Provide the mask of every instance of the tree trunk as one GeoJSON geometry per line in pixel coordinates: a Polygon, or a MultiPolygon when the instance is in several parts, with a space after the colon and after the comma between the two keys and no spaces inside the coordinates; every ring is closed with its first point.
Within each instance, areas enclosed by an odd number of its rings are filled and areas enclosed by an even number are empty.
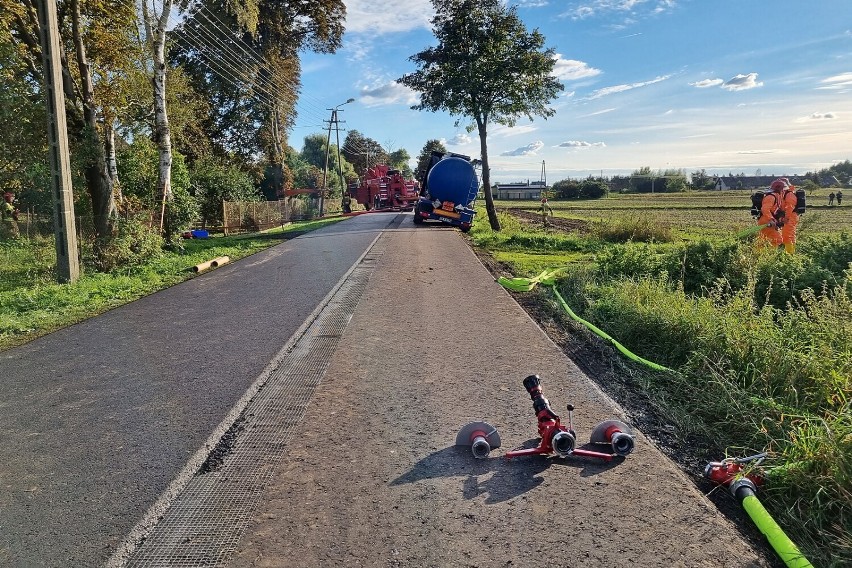
{"type": "Polygon", "coordinates": [[[153,24],[151,20],[146,0],[143,3],[143,14],[147,38],[153,61],[153,76],[152,80],[154,100],[155,120],[155,138],[159,151],[159,172],[157,194],[161,209],[160,216],[160,228],[168,242],[171,238],[171,228],[167,220],[167,202],[172,199],[171,180],[172,150],[171,146],[170,129],[166,105],[166,74],[165,51],[166,28],[173,0],[163,0],[161,14],[153,24]]]}
{"type": "Polygon", "coordinates": [[[113,192],[113,201],[110,213],[110,217],[117,216],[117,206],[123,202],[123,197],[118,177],[117,161],[115,145],[115,130],[113,126],[112,121],[109,117],[105,117],[104,126],[104,143],[107,166],[107,174],[111,181],[113,192]]]}
{"type": "Polygon", "coordinates": [[[477,117],[477,124],[480,141],[481,150],[483,191],[485,196],[486,205],[486,209],[491,229],[497,232],[501,230],[499,219],[497,216],[491,189],[490,172],[488,157],[487,142],[487,122],[481,118],[477,117]]]}
{"type": "Polygon", "coordinates": [[[72,0],[72,32],[76,58],[79,69],[81,85],[81,100],[85,127],[84,142],[88,159],[83,169],[92,203],[96,238],[111,235],[112,228],[111,215],[115,209],[112,191],[112,181],[108,175],[104,148],[101,142],[97,122],[97,112],[94,97],[93,81],[80,26],[81,14],[79,0],[72,0]]]}
{"type": "Polygon", "coordinates": [[[273,174],[273,181],[276,197],[280,198],[283,194],[283,173],[284,151],[282,140],[281,130],[280,111],[277,105],[273,112],[272,119],[272,128],[273,150],[272,162],[273,174]]]}

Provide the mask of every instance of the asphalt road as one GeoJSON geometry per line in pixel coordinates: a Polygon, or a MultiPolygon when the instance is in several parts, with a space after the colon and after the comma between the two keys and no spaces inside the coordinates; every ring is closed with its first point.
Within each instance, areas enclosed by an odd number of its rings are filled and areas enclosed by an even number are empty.
{"type": "Polygon", "coordinates": [[[383,213],[358,216],[281,244],[168,289],[0,354],[0,566],[101,566],[216,429],[264,369],[383,229],[397,225],[405,216],[383,213]]]}

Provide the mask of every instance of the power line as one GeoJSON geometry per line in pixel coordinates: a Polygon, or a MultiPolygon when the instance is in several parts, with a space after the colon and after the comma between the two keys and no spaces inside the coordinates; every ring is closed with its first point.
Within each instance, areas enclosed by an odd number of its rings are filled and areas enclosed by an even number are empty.
{"type": "MultiPolygon", "coordinates": [[[[231,39],[241,51],[261,66],[266,67],[272,77],[273,75],[264,61],[256,51],[233,32],[208,6],[202,4],[201,9],[206,10],[219,24],[214,23],[211,19],[206,16],[199,10],[198,13],[208,21],[212,25],[231,39]]],[[[312,108],[314,112],[323,113],[322,108],[311,104],[306,101],[305,104],[312,108]]],[[[296,103],[297,107],[302,96],[307,97],[307,95],[299,90],[295,91],[300,95],[297,99],[296,103]]]]}
{"type": "Polygon", "coordinates": [[[247,71],[236,66],[233,60],[221,52],[217,53],[222,59],[215,59],[207,52],[211,50],[210,40],[206,40],[193,28],[183,27],[179,33],[179,40],[194,51],[200,56],[207,60],[208,67],[222,77],[226,79],[235,86],[245,88],[250,87],[255,93],[255,97],[266,103],[273,110],[279,101],[278,96],[263,84],[261,80],[252,77],[247,71]],[[261,93],[265,96],[260,96],[256,94],[261,93]]]}

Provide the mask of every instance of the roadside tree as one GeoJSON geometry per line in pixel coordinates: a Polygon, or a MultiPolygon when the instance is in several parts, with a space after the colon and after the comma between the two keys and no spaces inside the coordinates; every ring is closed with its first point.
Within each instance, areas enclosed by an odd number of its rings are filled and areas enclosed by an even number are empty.
{"type": "Polygon", "coordinates": [[[341,148],[344,159],[351,164],[358,175],[363,176],[368,168],[380,163],[386,164],[390,161],[390,157],[384,148],[376,141],[363,135],[357,130],[350,130],[347,135],[341,148]]]}
{"type": "MultiPolygon", "coordinates": [[[[420,103],[411,108],[418,110],[443,111],[473,122],[467,129],[479,131],[483,187],[491,187],[487,140],[488,126],[493,123],[512,127],[524,115],[532,121],[534,115],[546,118],[556,113],[548,104],[564,87],[552,74],[555,63],[553,48],[543,50],[545,38],[537,29],[529,33],[514,7],[508,7],[500,0],[433,0],[436,14],[431,22],[439,44],[409,57],[417,66],[417,70],[398,79],[400,83],[420,93],[420,103]]],[[[491,228],[499,231],[500,226],[491,192],[485,191],[486,208],[491,228]]]]}

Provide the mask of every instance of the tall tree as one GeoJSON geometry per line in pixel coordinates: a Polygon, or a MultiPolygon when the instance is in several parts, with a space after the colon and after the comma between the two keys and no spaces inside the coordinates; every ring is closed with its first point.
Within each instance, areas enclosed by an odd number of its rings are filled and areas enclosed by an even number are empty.
{"type": "Polygon", "coordinates": [[[389,153],[389,165],[394,168],[400,170],[405,177],[408,178],[412,176],[412,172],[409,164],[410,158],[411,160],[409,153],[404,149],[399,149],[389,153]]]}
{"type": "Polygon", "coordinates": [[[352,129],[348,132],[341,149],[342,153],[346,160],[353,165],[355,170],[358,174],[363,176],[368,168],[380,163],[387,164],[390,158],[382,145],[373,139],[365,136],[357,130],[352,129]]]}
{"type": "MultiPolygon", "coordinates": [[[[121,50],[128,45],[128,31],[134,29],[135,23],[133,0],[61,0],[57,2],[61,38],[66,47],[62,59],[63,90],[66,97],[69,135],[82,168],[92,206],[95,234],[102,239],[109,239],[112,234],[112,221],[115,211],[112,176],[110,176],[103,128],[104,110],[109,104],[98,91],[98,86],[118,72],[121,50]]],[[[0,0],[0,10],[10,27],[13,38],[25,55],[30,79],[37,85],[42,84],[41,55],[38,34],[38,19],[34,0],[0,0]]]]}
{"type": "Polygon", "coordinates": [[[304,144],[300,157],[304,162],[318,169],[323,172],[327,186],[334,190],[341,190],[342,186],[338,172],[342,174],[344,181],[352,181],[356,176],[352,166],[342,155],[339,162],[336,145],[328,146],[326,134],[313,134],[305,137],[304,144]],[[326,157],[328,155],[328,169],[325,173],[326,157]]]}
{"type": "MultiPolygon", "coordinates": [[[[468,129],[479,131],[484,187],[490,187],[490,177],[487,142],[488,125],[494,123],[512,127],[523,115],[532,120],[534,115],[546,118],[556,113],[548,104],[564,87],[551,73],[555,64],[553,48],[543,50],[545,38],[537,29],[529,33],[514,8],[505,6],[502,0],[432,0],[436,13],[431,23],[439,44],[409,57],[417,66],[416,71],[397,80],[421,94],[420,103],[411,108],[418,110],[443,111],[474,122],[468,129]]],[[[492,229],[499,230],[500,226],[490,190],[485,192],[487,214],[492,229]]]]}
{"type": "Polygon", "coordinates": [[[152,78],[154,113],[154,138],[159,150],[159,172],[157,188],[158,202],[160,210],[160,230],[165,229],[166,240],[171,240],[171,228],[166,222],[166,204],[172,198],[171,183],[171,174],[172,156],[171,135],[166,102],[166,62],[165,55],[166,29],[169,22],[173,0],[159,0],[161,11],[157,13],[157,0],[142,0],[142,13],[145,32],[145,42],[149,50],[152,63],[152,78]]]}
{"type": "Polygon", "coordinates": [[[172,59],[184,67],[197,91],[206,95],[211,113],[206,129],[219,155],[240,157],[246,165],[262,154],[275,169],[273,176],[280,180],[286,179],[287,130],[295,121],[301,70],[298,55],[302,49],[331,54],[341,45],[346,8],[342,0],[198,0],[176,34],[177,40],[171,51],[172,59]]]}

